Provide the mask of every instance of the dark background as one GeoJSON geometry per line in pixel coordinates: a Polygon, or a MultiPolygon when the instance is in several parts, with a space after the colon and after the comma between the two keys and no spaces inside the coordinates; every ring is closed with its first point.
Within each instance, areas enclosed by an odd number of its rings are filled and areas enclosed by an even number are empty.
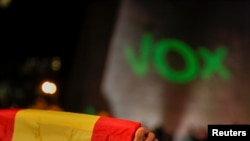
{"type": "Polygon", "coordinates": [[[58,103],[66,110],[77,112],[83,112],[88,105],[97,106],[107,109],[108,107],[102,99],[102,95],[97,86],[101,83],[102,71],[111,34],[116,16],[116,12],[119,2],[112,0],[100,0],[68,1],[64,0],[60,1],[55,0],[51,1],[33,0],[13,0],[7,8],[0,9],[0,45],[1,49],[0,62],[0,84],[4,90],[1,99],[1,108],[13,107],[26,107],[32,104],[39,95],[37,88],[43,79],[48,79],[53,80],[58,86],[59,93],[57,97],[58,103]],[[53,71],[49,68],[50,60],[54,57],[60,57],[62,64],[62,68],[58,72],[53,71]],[[28,73],[23,71],[27,62],[30,62],[35,60],[36,65],[30,67],[28,73]]]}

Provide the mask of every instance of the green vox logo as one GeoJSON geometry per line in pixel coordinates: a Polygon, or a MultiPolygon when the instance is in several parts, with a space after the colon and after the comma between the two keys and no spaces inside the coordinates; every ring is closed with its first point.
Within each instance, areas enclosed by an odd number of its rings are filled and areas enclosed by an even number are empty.
{"type": "Polygon", "coordinates": [[[215,72],[224,79],[230,79],[231,75],[228,69],[223,65],[223,61],[227,54],[227,49],[223,46],[218,46],[214,52],[210,52],[207,48],[202,47],[198,48],[197,52],[192,49],[189,45],[179,40],[175,39],[165,39],[158,41],[155,45],[153,42],[153,38],[151,34],[145,34],[142,38],[140,45],[140,49],[138,54],[136,54],[133,47],[129,46],[125,47],[124,54],[125,58],[128,62],[131,68],[136,75],[141,77],[146,76],[149,71],[149,64],[152,58],[152,60],[157,73],[165,79],[171,82],[176,83],[185,83],[189,82],[193,80],[198,76],[204,79],[209,79],[215,72]],[[166,60],[166,56],[169,51],[173,51],[177,53],[182,56],[185,62],[185,68],[181,70],[176,70],[170,67],[168,61],[166,60]],[[204,66],[201,68],[199,64],[199,60],[198,56],[202,58],[204,62],[204,66]]]}

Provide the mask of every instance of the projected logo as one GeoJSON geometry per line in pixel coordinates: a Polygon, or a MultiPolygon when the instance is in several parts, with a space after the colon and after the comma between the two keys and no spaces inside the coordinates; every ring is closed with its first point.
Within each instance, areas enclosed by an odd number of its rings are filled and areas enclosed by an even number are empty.
{"type": "Polygon", "coordinates": [[[147,33],[147,34],[143,35],[140,45],[139,53],[136,52],[133,46],[127,46],[124,51],[124,55],[132,70],[137,76],[142,77],[146,76],[148,74],[150,67],[150,60],[152,62],[156,71],[160,76],[168,81],[175,83],[186,83],[190,82],[199,76],[203,79],[208,79],[216,73],[223,79],[228,80],[231,76],[230,72],[223,63],[225,58],[227,54],[227,48],[223,46],[218,46],[215,51],[212,52],[205,47],[201,47],[197,50],[193,50],[189,45],[182,41],[177,39],[163,39],[154,44],[152,35],[147,33]],[[185,67],[181,70],[177,70],[171,67],[166,57],[170,51],[178,53],[183,59],[185,63],[185,67]],[[202,67],[199,63],[199,56],[204,61],[204,65],[202,67]]]}

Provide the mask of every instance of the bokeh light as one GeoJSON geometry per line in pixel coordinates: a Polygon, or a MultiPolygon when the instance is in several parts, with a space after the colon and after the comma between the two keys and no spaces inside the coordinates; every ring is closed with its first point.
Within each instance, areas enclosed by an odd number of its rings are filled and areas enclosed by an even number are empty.
{"type": "Polygon", "coordinates": [[[42,83],[41,88],[43,93],[48,94],[55,94],[57,90],[57,87],[55,83],[47,81],[46,81],[42,83]]]}
{"type": "Polygon", "coordinates": [[[0,0],[0,8],[7,8],[10,4],[12,1],[13,0],[0,0]]]}
{"type": "Polygon", "coordinates": [[[59,71],[61,68],[61,59],[59,57],[55,57],[52,59],[51,66],[52,70],[55,71],[59,71]]]}

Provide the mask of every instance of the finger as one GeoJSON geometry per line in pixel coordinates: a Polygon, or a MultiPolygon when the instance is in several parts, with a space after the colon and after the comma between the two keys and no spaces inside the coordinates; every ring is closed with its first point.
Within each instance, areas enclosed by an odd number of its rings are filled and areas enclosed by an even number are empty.
{"type": "Polygon", "coordinates": [[[144,141],[144,139],[145,135],[149,132],[146,128],[142,127],[141,127],[139,128],[138,128],[135,134],[135,136],[134,141],[144,141]]]}
{"type": "Polygon", "coordinates": [[[154,133],[150,132],[149,132],[147,136],[145,141],[154,141],[155,137],[154,133]]]}

